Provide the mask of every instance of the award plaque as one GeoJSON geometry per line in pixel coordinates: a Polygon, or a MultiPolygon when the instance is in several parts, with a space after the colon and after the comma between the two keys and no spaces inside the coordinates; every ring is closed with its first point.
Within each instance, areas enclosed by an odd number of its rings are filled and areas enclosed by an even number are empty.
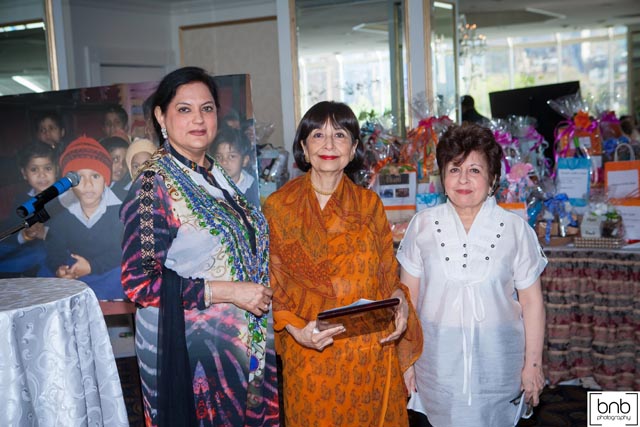
{"type": "Polygon", "coordinates": [[[401,301],[397,298],[390,298],[385,300],[375,301],[361,299],[349,305],[324,311],[318,314],[317,319],[317,329],[320,331],[339,326],[343,326],[346,331],[335,336],[334,339],[337,339],[372,333],[387,329],[393,321],[395,308],[401,301]]]}

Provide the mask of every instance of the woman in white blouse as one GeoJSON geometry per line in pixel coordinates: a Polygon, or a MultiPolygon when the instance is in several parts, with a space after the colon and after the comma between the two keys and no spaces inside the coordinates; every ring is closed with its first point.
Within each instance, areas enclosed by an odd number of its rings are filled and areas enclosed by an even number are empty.
{"type": "Polygon", "coordinates": [[[474,124],[453,125],[439,140],[436,157],[448,203],[419,212],[412,220],[396,255],[401,265],[401,281],[408,286],[423,326],[424,344],[422,356],[405,375],[407,386],[412,393],[409,408],[426,414],[432,426],[476,426],[498,427],[515,425],[528,407],[537,406],[544,383],[542,365],[545,319],[540,276],[547,262],[533,230],[522,218],[498,206],[493,195],[501,174],[502,151],[491,131],[474,124]]]}

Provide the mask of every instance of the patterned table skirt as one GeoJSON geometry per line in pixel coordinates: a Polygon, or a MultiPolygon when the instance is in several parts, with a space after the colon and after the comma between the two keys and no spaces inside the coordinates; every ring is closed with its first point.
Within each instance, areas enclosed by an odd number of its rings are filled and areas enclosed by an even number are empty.
{"type": "Polygon", "coordinates": [[[545,353],[546,373],[552,385],[568,379],[592,376],[604,390],[640,390],[640,252],[573,249],[545,250],[549,263],[542,277],[542,287],[546,305],[547,323],[545,353]]]}

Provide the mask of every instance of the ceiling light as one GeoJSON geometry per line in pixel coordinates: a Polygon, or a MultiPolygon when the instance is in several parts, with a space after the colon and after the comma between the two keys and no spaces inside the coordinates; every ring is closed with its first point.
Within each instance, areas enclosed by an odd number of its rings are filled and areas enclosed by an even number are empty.
{"type": "Polygon", "coordinates": [[[352,31],[378,34],[388,34],[388,23],[385,21],[378,22],[362,23],[352,27],[352,31]]]}
{"type": "Polygon", "coordinates": [[[41,21],[37,22],[34,22],[23,24],[0,26],[0,33],[4,32],[21,31],[38,28],[43,28],[44,30],[44,23],[41,21]]]}
{"type": "Polygon", "coordinates": [[[433,4],[434,7],[438,7],[440,8],[452,10],[453,9],[453,5],[448,3],[438,2],[440,1],[434,1],[433,4]]]}
{"type": "Polygon", "coordinates": [[[44,92],[45,90],[37,84],[33,82],[22,76],[12,76],[12,80],[13,80],[17,83],[29,89],[34,92],[39,93],[44,92]]]}
{"type": "Polygon", "coordinates": [[[534,13],[551,17],[559,19],[566,19],[566,15],[561,14],[536,8],[527,7],[526,6],[525,11],[532,13],[534,13]]]}

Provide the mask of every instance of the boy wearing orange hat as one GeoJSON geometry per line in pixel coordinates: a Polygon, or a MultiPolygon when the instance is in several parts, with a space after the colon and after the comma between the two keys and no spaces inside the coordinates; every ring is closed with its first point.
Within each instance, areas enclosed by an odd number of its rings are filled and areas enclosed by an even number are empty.
{"type": "Polygon", "coordinates": [[[99,299],[119,299],[124,297],[120,283],[120,269],[122,225],[119,220],[119,209],[120,201],[110,189],[112,160],[109,154],[96,140],[84,136],[72,141],[60,157],[60,165],[63,175],[74,170],[80,177],[80,183],[60,199],[65,209],[49,221],[50,232],[45,244],[47,252],[47,264],[57,277],[82,280],[92,288],[99,299]]]}

